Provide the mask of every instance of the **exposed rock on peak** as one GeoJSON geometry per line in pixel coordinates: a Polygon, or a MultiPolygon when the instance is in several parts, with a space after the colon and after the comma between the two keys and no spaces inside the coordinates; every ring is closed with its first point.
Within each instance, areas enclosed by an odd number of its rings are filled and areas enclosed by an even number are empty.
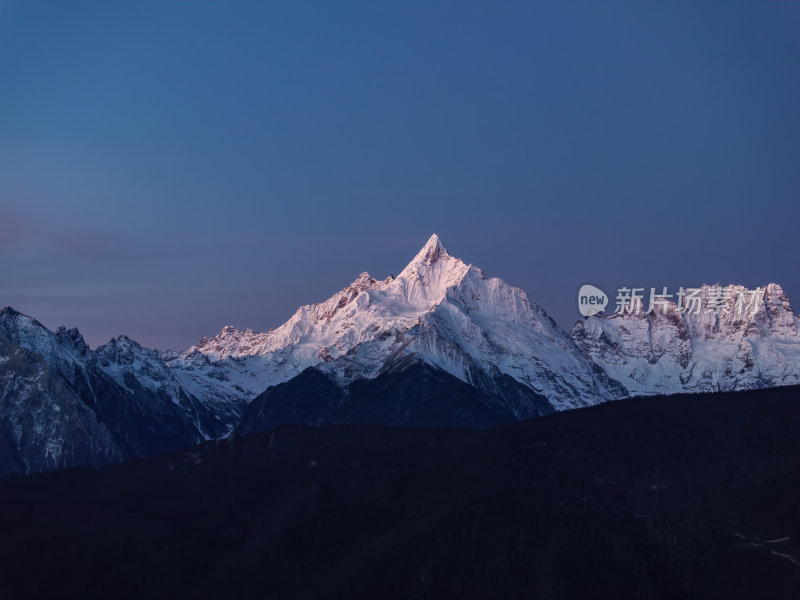
{"type": "Polygon", "coordinates": [[[443,257],[449,256],[446,249],[437,234],[433,233],[426,243],[412,261],[412,263],[423,262],[431,264],[443,257]]]}

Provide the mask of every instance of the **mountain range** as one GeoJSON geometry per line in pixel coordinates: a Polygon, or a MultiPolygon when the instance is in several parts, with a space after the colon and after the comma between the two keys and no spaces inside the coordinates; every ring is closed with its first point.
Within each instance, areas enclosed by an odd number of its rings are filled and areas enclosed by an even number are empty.
{"type": "MultiPolygon", "coordinates": [[[[0,477],[74,466],[101,466],[134,458],[163,454],[231,434],[266,431],[284,423],[314,425],[367,423],[425,427],[452,426],[484,428],[632,396],[753,389],[800,383],[800,323],[780,285],[767,284],[757,306],[743,314],[734,309],[734,297],[746,288],[729,285],[718,311],[693,313],[667,301],[663,310],[598,314],[579,321],[568,333],[524,292],[450,255],[435,234],[399,275],[377,280],[365,273],[324,302],[303,306],[284,324],[263,334],[229,326],[182,352],[151,350],[122,335],[93,350],[76,329],[49,330],[39,322],[8,307],[0,311],[0,477]]],[[[702,286],[700,294],[706,299],[718,286],[702,286]]]]}

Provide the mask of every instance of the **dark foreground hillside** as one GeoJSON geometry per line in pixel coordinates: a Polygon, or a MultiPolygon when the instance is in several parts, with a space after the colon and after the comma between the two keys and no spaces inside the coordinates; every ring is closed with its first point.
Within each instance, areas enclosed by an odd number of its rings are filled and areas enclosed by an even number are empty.
{"type": "Polygon", "coordinates": [[[786,388],[766,391],[622,401],[487,431],[409,429],[346,425],[317,429],[283,427],[273,433],[210,443],[171,457],[134,462],[100,471],[73,469],[0,482],[0,598],[472,598],[800,598],[800,389],[786,388]]]}

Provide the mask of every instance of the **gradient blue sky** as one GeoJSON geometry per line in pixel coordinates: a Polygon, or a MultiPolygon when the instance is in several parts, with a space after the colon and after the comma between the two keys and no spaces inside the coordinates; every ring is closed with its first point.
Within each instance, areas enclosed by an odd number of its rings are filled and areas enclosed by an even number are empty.
{"type": "Polygon", "coordinates": [[[800,306],[797,233],[800,221],[800,5],[780,2],[394,3],[319,2],[278,3],[116,2],[0,2],[0,300],[50,325],[78,326],[93,346],[123,332],[150,346],[182,348],[228,324],[262,330],[284,322],[299,304],[323,300],[366,270],[379,279],[400,270],[434,231],[452,253],[524,289],[564,326],[578,318],[575,296],[580,284],[590,280],[613,292],[617,286],[691,286],[706,282],[760,284],[778,280],[800,306]]]}

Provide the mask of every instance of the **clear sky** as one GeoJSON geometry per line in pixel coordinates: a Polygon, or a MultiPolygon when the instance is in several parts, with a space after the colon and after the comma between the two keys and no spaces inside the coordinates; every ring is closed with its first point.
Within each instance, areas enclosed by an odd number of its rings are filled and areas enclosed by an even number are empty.
{"type": "Polygon", "coordinates": [[[161,2],[0,2],[0,305],[11,305],[51,326],[78,326],[93,346],[123,332],[155,348],[183,348],[227,324],[264,330],[284,322],[298,305],[325,299],[366,270],[379,279],[400,271],[434,231],[452,253],[524,289],[565,327],[578,318],[575,293],[586,280],[614,291],[617,286],[693,286],[703,283],[782,284],[800,310],[800,272],[797,264],[800,215],[800,4],[776,2],[574,2],[544,3],[368,2],[161,2]]]}

